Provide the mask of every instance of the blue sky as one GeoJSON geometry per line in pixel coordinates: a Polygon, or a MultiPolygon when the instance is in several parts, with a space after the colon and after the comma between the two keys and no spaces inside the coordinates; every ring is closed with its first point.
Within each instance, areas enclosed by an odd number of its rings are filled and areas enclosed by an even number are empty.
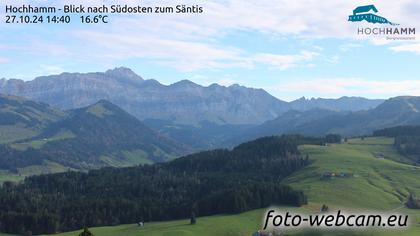
{"type": "MultiPolygon", "coordinates": [[[[390,1],[310,0],[287,1],[283,0],[161,0],[149,1],[119,0],[119,4],[151,6],[159,5],[198,4],[204,6],[204,13],[193,15],[111,15],[109,25],[80,25],[77,16],[72,17],[73,22],[68,25],[31,25],[15,24],[9,25],[4,23],[4,5],[11,4],[17,6],[22,4],[62,6],[67,1],[61,0],[16,1],[4,0],[1,7],[0,42],[0,77],[30,80],[38,76],[68,72],[84,72],[101,71],[120,66],[129,67],[146,79],[155,79],[167,85],[183,79],[188,79],[203,85],[218,83],[227,86],[236,83],[250,87],[263,88],[280,99],[290,100],[302,97],[323,97],[362,96],[372,98],[385,98],[401,95],[420,95],[420,44],[418,35],[416,40],[390,41],[381,36],[357,36],[357,27],[379,27],[365,23],[349,23],[347,18],[355,7],[362,5],[375,4],[381,15],[394,22],[400,23],[400,27],[416,27],[420,31],[420,2],[413,0],[390,1]]],[[[116,1],[92,0],[87,5],[112,5],[116,1]]]]}

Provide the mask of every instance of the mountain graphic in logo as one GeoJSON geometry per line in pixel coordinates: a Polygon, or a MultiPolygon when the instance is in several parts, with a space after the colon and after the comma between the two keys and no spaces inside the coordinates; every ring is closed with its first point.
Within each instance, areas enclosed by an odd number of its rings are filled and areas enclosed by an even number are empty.
{"type": "Polygon", "coordinates": [[[377,8],[373,5],[368,5],[366,6],[360,6],[353,10],[353,15],[350,15],[348,21],[356,22],[360,22],[364,20],[370,23],[372,23],[376,24],[377,23],[382,24],[399,25],[393,23],[389,21],[385,18],[381,16],[375,14],[373,13],[378,13],[378,12],[377,8]]]}

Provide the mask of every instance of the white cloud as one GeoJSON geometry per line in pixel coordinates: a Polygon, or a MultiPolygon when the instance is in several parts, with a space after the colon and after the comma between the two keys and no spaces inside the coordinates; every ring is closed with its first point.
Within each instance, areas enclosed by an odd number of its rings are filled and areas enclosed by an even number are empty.
{"type": "Polygon", "coordinates": [[[355,49],[363,47],[362,46],[362,44],[350,43],[346,43],[348,44],[344,44],[339,47],[339,50],[343,52],[347,52],[355,49]]]}
{"type": "Polygon", "coordinates": [[[147,59],[163,65],[172,67],[184,72],[189,72],[202,69],[248,68],[253,68],[258,64],[265,65],[275,69],[283,70],[298,66],[302,63],[312,61],[318,54],[317,52],[303,51],[297,54],[278,54],[260,53],[252,54],[236,48],[216,45],[217,44],[167,39],[158,39],[142,34],[135,35],[113,34],[108,34],[86,31],[80,31],[74,34],[92,44],[102,46],[105,53],[101,54],[89,53],[93,56],[104,57],[113,60],[129,58],[147,59]]]}
{"type": "Polygon", "coordinates": [[[100,46],[105,53],[95,55],[111,60],[116,60],[130,58],[147,59],[162,64],[173,67],[179,70],[187,72],[188,71],[211,68],[216,69],[232,67],[244,67],[249,66],[246,61],[241,57],[242,51],[238,49],[229,47],[224,47],[200,42],[158,38],[141,34],[133,34],[129,35],[121,34],[108,34],[86,31],[81,31],[76,33],[78,37],[83,38],[88,42],[95,45],[100,46]]]}
{"type": "MultiPolygon", "coordinates": [[[[74,33],[84,40],[90,40],[96,46],[107,46],[107,56],[116,58],[135,57],[159,59],[159,63],[171,66],[183,71],[190,71],[213,67],[217,69],[234,67],[243,68],[251,68],[256,63],[263,63],[271,67],[283,70],[296,67],[297,63],[308,60],[298,53],[294,55],[274,55],[264,52],[258,52],[253,55],[247,55],[238,49],[222,47],[216,44],[218,38],[229,34],[236,30],[255,31],[269,36],[278,35],[292,35],[301,38],[310,38],[367,39],[376,45],[386,45],[395,46],[395,43],[376,37],[361,37],[356,35],[356,29],[361,25],[347,22],[347,18],[356,6],[366,4],[364,1],[308,0],[292,1],[288,0],[217,0],[213,1],[199,1],[200,5],[204,6],[204,13],[196,15],[149,15],[118,17],[112,16],[112,24],[103,29],[96,29],[87,34],[80,34],[79,30],[74,33]],[[252,60],[244,60],[242,56],[252,56],[252,60]],[[125,50],[128,45],[132,47],[130,51],[125,50]]],[[[402,0],[398,2],[387,0],[375,3],[381,14],[393,21],[412,26],[420,25],[420,16],[411,10],[420,4],[413,0],[402,0]]],[[[169,5],[173,6],[180,3],[172,1],[150,1],[143,1],[141,5],[169,5]]],[[[138,5],[138,1],[124,0],[118,4],[138,5]]],[[[197,0],[184,0],[182,4],[197,4],[197,0]]],[[[106,1],[96,0],[95,4],[110,3],[106,1]]],[[[352,44],[343,51],[358,44],[352,44]]]]}
{"type": "Polygon", "coordinates": [[[327,62],[333,64],[337,64],[339,62],[340,58],[339,56],[335,55],[334,56],[327,58],[326,59],[327,62]]]}
{"type": "Polygon", "coordinates": [[[61,73],[65,71],[65,69],[60,66],[56,65],[40,65],[41,73],[41,74],[46,75],[57,74],[61,73]]]}
{"type": "Polygon", "coordinates": [[[372,80],[368,80],[360,78],[336,78],[334,79],[324,79],[300,80],[286,81],[271,87],[264,88],[276,94],[289,93],[293,93],[312,96],[317,95],[324,97],[334,97],[341,96],[344,94],[351,96],[386,97],[404,95],[416,95],[420,94],[420,80],[390,80],[386,81],[372,80]]]}
{"type": "Polygon", "coordinates": [[[312,60],[315,57],[319,55],[318,53],[314,52],[302,51],[300,54],[292,55],[266,54],[268,53],[258,54],[254,57],[254,61],[257,63],[262,63],[281,70],[285,70],[294,67],[298,66],[300,63],[312,60]]]}
{"type": "MultiPolygon", "coordinates": [[[[59,57],[68,57],[82,61],[94,59],[99,63],[106,63],[129,59],[145,59],[186,72],[204,69],[245,68],[252,68],[258,65],[264,65],[276,69],[285,70],[303,65],[310,66],[316,65],[312,61],[317,58],[318,53],[301,51],[309,49],[299,45],[294,53],[248,52],[243,48],[229,47],[220,42],[220,38],[233,34],[236,30],[261,33],[269,37],[292,37],[296,40],[322,38],[357,39],[356,30],[359,25],[347,22],[347,17],[357,5],[367,4],[363,1],[309,0],[292,1],[288,0],[216,0],[212,1],[182,0],[177,1],[171,0],[120,0],[118,4],[128,4],[132,6],[167,5],[173,6],[179,4],[204,6],[204,14],[120,15],[110,15],[110,24],[105,25],[85,26],[75,24],[55,29],[57,37],[61,37],[61,42],[44,31],[35,32],[29,41],[22,40],[26,45],[17,45],[20,50],[30,53],[59,57]]],[[[382,15],[397,23],[420,26],[420,14],[412,9],[420,9],[418,1],[412,0],[402,0],[398,1],[384,0],[375,4],[382,15]]],[[[96,0],[90,1],[74,0],[72,4],[107,5],[116,4],[107,0],[96,0]]],[[[395,51],[407,51],[418,52],[418,46],[409,51],[407,46],[399,46],[393,43],[389,46],[395,51]]],[[[69,2],[64,0],[57,1],[43,0],[43,4],[59,5],[69,2]]],[[[379,44],[390,43],[375,39],[371,43],[379,44]]],[[[335,62],[335,58],[330,56],[330,61],[335,62]]],[[[8,41],[9,46],[16,46],[8,41]]],[[[322,52],[316,47],[314,51],[322,52]]]]}
{"type": "Polygon", "coordinates": [[[397,46],[391,47],[392,50],[396,52],[410,52],[415,53],[420,55],[420,43],[414,43],[410,44],[405,44],[397,46]]]}

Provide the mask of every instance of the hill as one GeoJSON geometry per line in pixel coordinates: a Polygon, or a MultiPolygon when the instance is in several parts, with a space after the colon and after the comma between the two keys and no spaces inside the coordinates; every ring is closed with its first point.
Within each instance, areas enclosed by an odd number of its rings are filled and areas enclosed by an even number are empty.
{"type": "Polygon", "coordinates": [[[0,144],[28,138],[36,136],[44,128],[51,123],[64,117],[64,112],[54,109],[47,105],[42,103],[38,103],[17,97],[0,95],[0,144]]]}
{"type": "Polygon", "coordinates": [[[366,111],[356,112],[343,115],[336,115],[330,116],[302,127],[302,129],[309,129],[313,133],[317,133],[321,134],[327,132],[332,132],[344,135],[370,135],[374,130],[401,125],[420,124],[420,115],[419,111],[420,107],[420,97],[396,97],[386,100],[385,102],[374,109],[366,111]]]}
{"type": "Polygon", "coordinates": [[[308,154],[316,160],[305,169],[287,178],[285,182],[290,184],[298,189],[304,190],[308,195],[309,201],[320,203],[327,202],[333,205],[342,206],[352,208],[390,210],[402,206],[407,199],[410,192],[416,193],[420,193],[420,187],[417,183],[417,179],[420,175],[420,169],[416,167],[402,163],[406,158],[398,153],[394,147],[392,138],[374,137],[376,138],[354,139],[350,139],[347,143],[339,144],[333,144],[325,147],[320,146],[304,145],[300,147],[301,152],[308,154]],[[323,178],[323,175],[328,172],[342,173],[340,172],[352,173],[354,177],[348,178],[323,178]]]}
{"type": "MultiPolygon", "coordinates": [[[[129,166],[144,163],[152,163],[166,161],[185,153],[190,150],[174,141],[160,135],[143,124],[131,115],[109,102],[102,100],[95,104],[84,108],[62,112],[28,101],[20,100],[20,103],[12,103],[16,100],[3,97],[3,103],[8,103],[7,108],[15,116],[10,119],[15,123],[8,128],[14,130],[20,126],[33,132],[31,136],[25,136],[25,139],[17,140],[0,145],[0,169],[9,170],[15,173],[26,175],[49,172],[58,172],[70,169],[84,170],[106,166],[129,166]],[[27,103],[32,105],[28,113],[27,103]],[[13,111],[20,111],[19,114],[13,111]]],[[[0,117],[8,118],[7,113],[3,112],[0,117]]]]}
{"type": "MultiPolygon", "coordinates": [[[[333,115],[341,114],[335,111],[319,109],[314,109],[302,112],[293,110],[287,112],[275,119],[270,121],[268,121],[259,126],[255,126],[245,129],[241,132],[234,134],[228,138],[227,143],[232,143],[234,144],[260,137],[275,135],[288,134],[309,134],[308,130],[301,129],[302,126],[305,126],[319,120],[321,120],[333,115]]],[[[318,133],[315,135],[320,136],[325,134],[318,133]]]]}
{"type": "Polygon", "coordinates": [[[302,112],[298,111],[290,111],[285,113],[272,121],[268,121],[258,126],[249,128],[233,138],[231,142],[238,140],[242,141],[250,139],[254,139],[262,136],[287,134],[294,133],[312,136],[323,136],[330,133],[339,134],[343,136],[350,136],[369,135],[374,131],[380,129],[402,125],[416,125],[420,124],[420,97],[396,97],[387,100],[376,108],[369,110],[353,112],[339,112],[330,110],[318,109],[314,109],[302,112]]]}

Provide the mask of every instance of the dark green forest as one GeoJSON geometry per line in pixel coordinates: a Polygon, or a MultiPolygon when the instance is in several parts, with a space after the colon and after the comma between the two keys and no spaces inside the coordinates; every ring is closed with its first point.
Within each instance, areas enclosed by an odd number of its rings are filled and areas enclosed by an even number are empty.
{"type": "Polygon", "coordinates": [[[272,204],[282,204],[300,206],[307,202],[304,194],[279,183],[283,178],[309,164],[309,156],[301,156],[298,150],[298,145],[306,143],[311,144],[323,144],[326,139],[308,138],[297,136],[284,136],[280,137],[269,137],[242,144],[231,150],[222,149],[203,152],[179,158],[170,162],[124,168],[115,168],[109,167],[97,170],[92,170],[87,173],[79,172],[70,172],[29,177],[19,184],[5,182],[0,190],[0,231],[8,233],[20,233],[30,231],[35,234],[75,230],[85,227],[123,224],[144,221],[144,222],[188,218],[193,214],[201,216],[225,213],[236,213],[268,206],[272,204]]]}

